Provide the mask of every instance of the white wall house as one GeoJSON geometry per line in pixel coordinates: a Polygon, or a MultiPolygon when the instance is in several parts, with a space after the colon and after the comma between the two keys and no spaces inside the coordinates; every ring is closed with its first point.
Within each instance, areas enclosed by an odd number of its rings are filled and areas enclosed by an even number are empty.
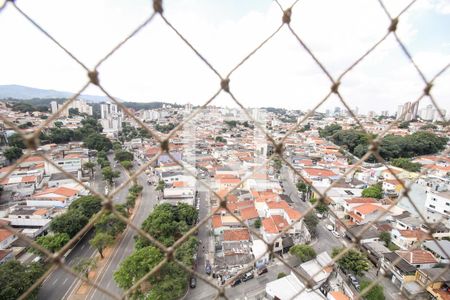
{"type": "Polygon", "coordinates": [[[436,221],[441,220],[442,218],[442,223],[450,224],[450,191],[440,192],[436,192],[429,190],[427,193],[427,197],[425,201],[425,206],[428,211],[439,215],[435,217],[436,221]]]}

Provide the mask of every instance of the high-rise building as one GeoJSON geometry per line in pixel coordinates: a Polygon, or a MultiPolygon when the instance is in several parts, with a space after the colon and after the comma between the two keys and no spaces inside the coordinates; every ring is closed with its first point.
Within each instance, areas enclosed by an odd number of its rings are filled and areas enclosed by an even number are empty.
{"type": "Polygon", "coordinates": [[[58,108],[58,103],[55,101],[51,101],[51,110],[52,114],[55,114],[57,112],[58,108]]]}
{"type": "Polygon", "coordinates": [[[415,103],[407,102],[403,105],[399,105],[396,118],[401,119],[404,121],[410,121],[414,119],[416,119],[418,111],[418,102],[415,103]]]}
{"type": "Polygon", "coordinates": [[[335,107],[334,110],[334,115],[340,115],[341,113],[341,108],[339,107],[335,107]]]}
{"type": "Polygon", "coordinates": [[[103,128],[103,132],[110,135],[117,135],[122,129],[123,114],[116,104],[115,104],[109,102],[101,104],[101,117],[100,122],[103,128]]]}
{"type": "MultiPolygon", "coordinates": [[[[92,115],[93,111],[92,106],[91,106],[84,100],[79,99],[75,99],[67,105],[61,112],[59,116],[63,117],[67,117],[69,116],[72,109],[76,109],[79,113],[83,114],[92,115]]],[[[52,114],[54,114],[60,109],[67,103],[67,101],[63,104],[59,104],[55,101],[50,102],[52,114]]]]}

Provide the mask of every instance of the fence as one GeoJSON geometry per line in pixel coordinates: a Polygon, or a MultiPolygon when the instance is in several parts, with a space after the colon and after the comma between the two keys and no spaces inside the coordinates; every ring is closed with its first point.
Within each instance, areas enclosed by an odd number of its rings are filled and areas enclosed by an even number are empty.
{"type": "MultiPolygon", "coordinates": [[[[450,67],[449,63],[431,78],[426,77],[396,32],[401,17],[417,0],[412,1],[396,16],[391,15],[382,0],[378,0],[379,6],[387,16],[386,33],[337,77],[333,77],[326,67],[290,24],[295,9],[302,10],[301,1],[295,1],[290,7],[284,7],[277,1],[280,11],[280,24],[270,35],[253,49],[226,75],[220,74],[208,60],[183,34],[181,29],[175,27],[164,13],[162,0],[153,0],[153,11],[148,18],[118,44],[91,69],[87,66],[32,18],[32,14],[24,11],[16,1],[6,1],[0,8],[0,15],[5,8],[14,9],[72,59],[86,71],[87,78],[84,84],[57,112],[49,118],[32,134],[26,134],[5,116],[0,117],[3,122],[20,134],[26,143],[27,149],[23,156],[18,160],[2,179],[7,177],[40,145],[39,136],[42,130],[51,124],[68,105],[75,99],[90,85],[95,85],[114,103],[118,105],[126,115],[147,131],[160,145],[159,153],[143,165],[128,179],[107,196],[85,185],[85,188],[102,199],[102,212],[110,211],[139,234],[149,240],[165,254],[165,258],[152,270],[138,281],[120,297],[127,298],[147,279],[157,273],[165,263],[171,261],[216,289],[218,297],[228,298],[224,288],[246,271],[241,271],[221,286],[211,279],[185,265],[174,256],[174,251],[201,226],[205,226],[216,211],[211,212],[194,227],[170,247],[166,247],[150,235],[134,225],[114,208],[111,198],[143,172],[163,153],[166,153],[189,174],[195,177],[185,163],[178,160],[169,152],[169,140],[186,124],[205,108],[221,93],[227,93],[231,98],[264,134],[275,150],[266,164],[276,156],[299,177],[306,180],[283,155],[285,141],[306,121],[315,113],[317,109],[334,94],[348,111],[352,119],[360,126],[362,131],[367,131],[340,92],[340,84],[350,72],[385,41],[390,36],[394,37],[404,55],[414,67],[423,82],[423,91],[412,104],[418,103],[425,98],[429,98],[441,119],[446,120],[432,93],[434,81],[450,67]],[[217,91],[202,105],[168,134],[163,136],[158,134],[135,116],[119,101],[112,96],[102,85],[98,68],[118,50],[145,27],[150,26],[155,18],[161,18],[164,22],[196,55],[214,74],[218,84],[217,91]],[[330,87],[328,93],[300,120],[289,130],[283,138],[277,140],[253,118],[241,101],[235,95],[230,87],[231,76],[269,41],[283,29],[288,30],[298,43],[300,49],[304,49],[329,80],[330,87]]],[[[52,267],[23,294],[20,299],[24,299],[45,280],[48,275],[59,267],[113,298],[121,298],[112,294],[105,288],[75,272],[64,263],[63,256],[73,246],[76,241],[92,227],[100,214],[97,214],[87,225],[58,252],[51,253],[27,237],[8,225],[0,225],[12,232],[31,246],[45,254],[52,263],[52,267]]],[[[395,173],[379,153],[379,146],[382,139],[391,129],[404,119],[408,111],[404,111],[400,117],[369,142],[370,146],[366,154],[342,175],[342,179],[360,166],[373,155],[379,163],[385,166],[402,185],[403,193],[432,233],[436,225],[429,223],[409,196],[410,186],[405,184],[395,173]]],[[[196,179],[221,201],[217,210],[224,209],[238,220],[235,213],[227,208],[227,196],[235,190],[248,178],[243,178],[224,198],[218,195],[201,178],[196,179]]],[[[296,295],[313,285],[312,277],[308,278],[286,262],[284,258],[273,251],[273,244],[266,243],[270,253],[306,282],[305,288],[296,295]]],[[[353,238],[352,244],[333,258],[333,264],[353,248],[357,247],[361,236],[375,222],[387,214],[387,210],[375,220],[365,225],[363,230],[353,238]]],[[[315,191],[321,197],[303,216],[312,211],[317,205],[325,200],[330,189],[336,185],[337,180],[323,192],[315,191]]],[[[36,154],[41,156],[45,161],[80,184],[84,184],[76,178],[62,169],[44,154],[36,154]]],[[[359,293],[359,298],[363,297],[369,290],[381,280],[380,276],[359,293]]],[[[282,229],[278,236],[282,235],[302,219],[282,229]]],[[[251,228],[247,228],[256,236],[264,240],[259,233],[251,228]]],[[[448,265],[433,281],[450,269],[448,265]]],[[[391,204],[390,208],[397,204],[398,200],[391,204]]],[[[348,230],[347,226],[342,222],[341,226],[348,230]]],[[[243,227],[248,227],[244,222],[240,221],[243,227]]],[[[439,243],[435,244],[445,253],[439,243]]],[[[449,148],[442,155],[447,156],[449,148]]],[[[400,257],[394,263],[399,263],[400,257]]],[[[260,258],[256,257],[254,263],[260,258]]]]}

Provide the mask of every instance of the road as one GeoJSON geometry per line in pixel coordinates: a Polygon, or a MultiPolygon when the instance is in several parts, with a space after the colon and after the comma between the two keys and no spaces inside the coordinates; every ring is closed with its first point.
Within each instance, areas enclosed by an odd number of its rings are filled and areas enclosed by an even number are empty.
{"type": "MultiPolygon", "coordinates": [[[[316,228],[317,240],[313,242],[313,247],[317,253],[322,253],[320,252],[327,251],[331,255],[333,248],[338,247],[342,247],[343,243],[340,239],[336,238],[325,226],[328,224],[326,219],[320,221],[316,228]]],[[[297,210],[303,213],[307,211],[310,207],[309,202],[305,202],[301,200],[298,194],[297,189],[290,176],[289,171],[287,167],[282,167],[281,172],[282,183],[286,194],[290,197],[293,203],[292,204],[297,210]]]]}
{"type": "MultiPolygon", "coordinates": [[[[118,268],[120,263],[134,251],[134,237],[136,233],[132,228],[127,227],[119,244],[115,248],[105,267],[100,275],[95,282],[99,285],[106,288],[110,292],[117,295],[121,295],[124,291],[118,287],[113,278],[113,274],[118,268]]],[[[143,185],[142,197],[140,207],[136,210],[136,214],[133,219],[132,223],[140,228],[141,225],[148,216],[157,202],[156,193],[153,186],[149,186],[147,183],[147,178],[145,174],[141,174],[138,178],[138,183],[143,185]]],[[[86,298],[87,300],[110,299],[109,296],[96,289],[91,289],[86,298]]]]}
{"type": "MultiPolygon", "coordinates": [[[[61,269],[58,269],[52,273],[44,282],[38,293],[38,299],[53,300],[65,299],[68,296],[75,286],[78,279],[61,269]]],[[[73,267],[81,257],[92,257],[96,254],[96,250],[89,243],[89,241],[92,237],[94,231],[89,231],[76,245],[68,255],[65,260],[67,265],[73,267]]],[[[104,193],[105,182],[102,180],[101,171],[97,165],[93,185],[93,189],[101,193],[104,193]]],[[[113,199],[114,203],[124,203],[125,200],[128,193],[128,186],[116,194],[113,199]]],[[[127,177],[125,171],[120,167],[120,177],[116,179],[117,183],[123,182],[127,177]]]]}

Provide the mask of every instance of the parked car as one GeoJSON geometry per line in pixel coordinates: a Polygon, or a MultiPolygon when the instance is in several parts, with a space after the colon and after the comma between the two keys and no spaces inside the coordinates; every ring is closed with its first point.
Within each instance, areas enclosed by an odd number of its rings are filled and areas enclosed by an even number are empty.
{"type": "Polygon", "coordinates": [[[348,276],[353,286],[358,290],[360,289],[360,285],[358,280],[354,275],[350,274],[348,276]]]}
{"type": "Polygon", "coordinates": [[[249,280],[254,278],[254,275],[252,271],[245,273],[242,278],[242,281],[245,282],[249,280]]]}
{"type": "Polygon", "coordinates": [[[237,286],[238,285],[242,283],[242,279],[240,278],[238,278],[232,282],[231,283],[231,287],[237,286]]]}
{"type": "Polygon", "coordinates": [[[316,213],[316,216],[320,219],[324,218],[323,217],[323,214],[319,213],[316,213]]]}
{"type": "Polygon", "coordinates": [[[268,269],[266,268],[262,268],[257,270],[257,274],[260,276],[266,273],[268,273],[268,269]]]}
{"type": "Polygon", "coordinates": [[[333,230],[332,233],[335,237],[340,237],[340,235],[337,231],[333,230]]]}
{"type": "Polygon", "coordinates": [[[208,263],[205,268],[205,271],[207,275],[210,275],[212,273],[212,269],[210,264],[208,263]]]}
{"type": "Polygon", "coordinates": [[[190,286],[191,288],[195,288],[196,286],[196,278],[195,277],[191,277],[190,280],[190,286]]]}
{"type": "Polygon", "coordinates": [[[329,231],[333,231],[334,229],[334,227],[332,225],[328,224],[327,223],[326,227],[329,231]]]}

